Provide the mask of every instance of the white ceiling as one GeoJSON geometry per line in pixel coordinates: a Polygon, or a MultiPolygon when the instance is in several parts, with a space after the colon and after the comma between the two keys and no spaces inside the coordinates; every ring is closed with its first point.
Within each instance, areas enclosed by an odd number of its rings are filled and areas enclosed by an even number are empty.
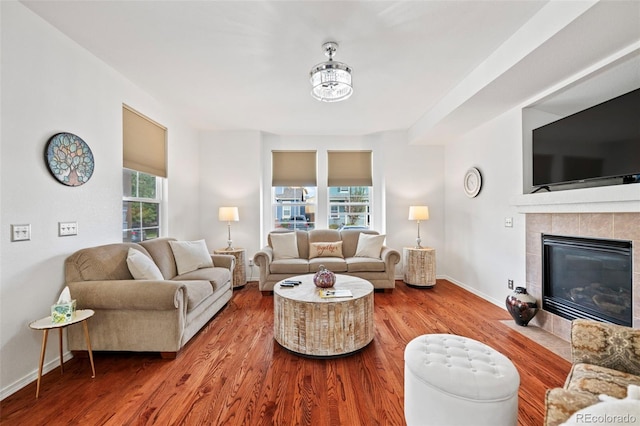
{"type": "Polygon", "coordinates": [[[21,2],[151,95],[181,111],[189,122],[201,129],[252,129],[284,135],[360,135],[395,129],[408,129],[414,142],[433,142],[453,129],[468,129],[583,69],[640,40],[640,1],[566,2],[533,0],[435,1],[25,1],[21,2]],[[353,67],[354,95],[345,102],[326,104],[311,98],[308,74],[312,66],[326,59],[320,46],[327,41],[337,41],[340,45],[335,59],[353,67]]]}

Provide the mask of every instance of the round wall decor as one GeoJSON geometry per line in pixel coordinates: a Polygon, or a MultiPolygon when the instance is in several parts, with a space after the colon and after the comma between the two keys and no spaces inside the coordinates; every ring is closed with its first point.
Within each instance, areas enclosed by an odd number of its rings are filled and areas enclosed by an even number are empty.
{"type": "Polygon", "coordinates": [[[480,172],[478,169],[473,167],[468,170],[465,174],[463,184],[465,193],[468,197],[472,198],[477,196],[481,189],[482,184],[482,180],[480,172]]]}
{"type": "Polygon", "coordinates": [[[91,150],[87,144],[79,137],[71,133],[58,133],[51,137],[47,144],[45,152],[45,161],[49,170],[54,177],[61,183],[68,186],[79,186],[87,182],[92,176],[94,169],[94,158],[91,150]]]}

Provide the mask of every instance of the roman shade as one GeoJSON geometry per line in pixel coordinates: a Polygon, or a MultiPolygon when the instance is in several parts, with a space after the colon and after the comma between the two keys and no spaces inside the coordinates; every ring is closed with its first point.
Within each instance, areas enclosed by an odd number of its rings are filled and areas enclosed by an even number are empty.
{"type": "Polygon", "coordinates": [[[272,151],[272,186],[281,186],[285,187],[296,186],[317,186],[317,180],[316,151],[272,151]]]}
{"type": "Polygon", "coordinates": [[[372,176],[371,151],[328,151],[328,187],[368,186],[372,186],[372,176]]]}
{"type": "Polygon", "coordinates": [[[123,105],[123,167],[160,177],[167,177],[166,156],[166,128],[133,110],[125,105],[123,105]]]}

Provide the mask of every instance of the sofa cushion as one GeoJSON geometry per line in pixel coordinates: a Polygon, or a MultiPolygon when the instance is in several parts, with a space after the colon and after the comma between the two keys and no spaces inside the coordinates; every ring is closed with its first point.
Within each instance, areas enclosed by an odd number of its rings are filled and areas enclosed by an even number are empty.
{"type": "Polygon", "coordinates": [[[285,233],[275,233],[271,234],[270,238],[275,260],[290,259],[294,259],[299,257],[298,247],[297,243],[296,232],[287,232],[285,233]]]}
{"type": "Polygon", "coordinates": [[[322,242],[336,242],[341,241],[340,232],[336,230],[332,229],[316,229],[308,231],[308,235],[309,243],[322,242]]]}
{"type": "Polygon", "coordinates": [[[132,247],[137,249],[147,255],[147,251],[139,245],[134,243],[117,243],[82,249],[75,252],[65,260],[65,283],[85,281],[114,280],[129,280],[133,278],[130,272],[126,261],[128,253],[128,249],[132,247]]]}
{"type": "Polygon", "coordinates": [[[315,258],[309,260],[309,272],[314,273],[320,270],[321,265],[327,269],[333,272],[338,273],[347,271],[347,264],[345,259],[336,257],[325,257],[321,258],[315,258]]]}
{"type": "Polygon", "coordinates": [[[618,398],[625,398],[629,383],[640,386],[640,376],[638,376],[604,367],[590,364],[579,363],[574,364],[567,378],[565,388],[571,391],[588,392],[595,395],[604,394],[618,398]]]}
{"type": "Polygon", "coordinates": [[[560,388],[548,389],[545,398],[545,417],[544,426],[557,426],[568,419],[574,412],[598,402],[598,396],[585,392],[570,391],[560,388]]]}
{"type": "Polygon", "coordinates": [[[310,243],[309,256],[310,259],[320,257],[334,257],[343,258],[342,247],[342,240],[337,242],[320,242],[310,243]]]}
{"type": "Polygon", "coordinates": [[[593,364],[633,374],[640,375],[640,334],[637,329],[616,326],[612,324],[605,325],[587,320],[575,320],[575,327],[572,326],[572,358],[574,363],[580,363],[593,364]]]}
{"type": "Polygon", "coordinates": [[[196,241],[169,241],[172,250],[175,258],[178,274],[181,275],[202,268],[213,267],[213,263],[211,256],[204,240],[198,240],[196,241]]]}
{"type": "Polygon", "coordinates": [[[299,259],[291,259],[275,260],[271,262],[269,267],[270,273],[275,274],[304,274],[309,272],[309,262],[305,259],[299,259]]]}
{"type": "Polygon", "coordinates": [[[184,280],[186,281],[179,281],[185,285],[187,302],[187,312],[190,312],[203,302],[205,299],[213,294],[213,288],[210,282],[205,280],[184,280]]]}
{"type": "Polygon", "coordinates": [[[157,266],[150,257],[142,253],[140,250],[130,247],[128,250],[127,261],[127,265],[134,279],[145,280],[164,280],[162,274],[157,266]]]}
{"type": "Polygon", "coordinates": [[[165,279],[170,280],[178,274],[177,271],[175,258],[172,250],[169,244],[169,241],[176,241],[176,238],[162,237],[143,241],[139,243],[149,254],[160,270],[165,279]]]}
{"type": "Polygon", "coordinates": [[[626,399],[618,399],[605,395],[599,396],[600,402],[584,408],[574,413],[562,426],[577,426],[597,422],[603,425],[620,425],[636,423],[640,416],[640,387],[633,385],[629,385],[626,399]]]}
{"type": "Polygon", "coordinates": [[[204,280],[209,281],[214,288],[215,289],[228,282],[231,278],[231,273],[229,269],[218,267],[213,267],[211,268],[203,268],[176,276],[173,280],[179,281],[188,280],[204,280]]]}
{"type": "Polygon", "coordinates": [[[365,257],[354,257],[346,259],[347,267],[347,272],[385,272],[385,262],[380,259],[376,259],[365,257]]]}
{"type": "Polygon", "coordinates": [[[383,244],[384,243],[385,235],[371,235],[363,233],[360,233],[356,250],[355,257],[380,258],[380,255],[383,244]]]}

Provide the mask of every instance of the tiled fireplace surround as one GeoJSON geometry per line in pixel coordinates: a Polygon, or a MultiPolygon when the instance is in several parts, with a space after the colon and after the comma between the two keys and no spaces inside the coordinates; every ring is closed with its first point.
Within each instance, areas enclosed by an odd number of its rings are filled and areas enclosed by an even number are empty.
{"type": "MultiPolygon", "coordinates": [[[[559,235],[611,239],[632,240],[633,260],[633,327],[640,328],[640,213],[526,213],[526,270],[527,292],[537,299],[540,306],[542,299],[542,258],[541,233],[559,235]]],[[[545,311],[540,310],[531,323],[565,340],[570,340],[570,321],[545,311]]]]}

